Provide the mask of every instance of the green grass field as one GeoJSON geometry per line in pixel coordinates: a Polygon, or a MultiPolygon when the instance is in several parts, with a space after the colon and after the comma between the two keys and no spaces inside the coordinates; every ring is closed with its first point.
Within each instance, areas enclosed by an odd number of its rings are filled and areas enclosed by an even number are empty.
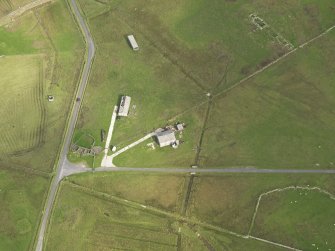
{"type": "Polygon", "coordinates": [[[93,135],[98,145],[105,146],[100,140],[101,129],[108,131],[111,114],[120,96],[125,94],[132,96],[132,106],[129,117],[117,120],[111,144],[120,148],[136,140],[155,128],[179,121],[187,121],[189,128],[185,132],[184,144],[176,151],[170,148],[153,150],[147,147],[148,141],[117,157],[114,163],[121,166],[186,167],[196,163],[204,167],[251,166],[273,168],[332,168],[334,162],[332,151],[334,144],[327,139],[333,134],[332,126],[334,122],[331,110],[334,102],[334,89],[331,85],[333,54],[329,53],[334,43],[334,31],[300,50],[226,94],[219,95],[242,79],[289,51],[273,37],[279,35],[295,47],[320,34],[335,23],[332,1],[292,1],[288,2],[254,1],[223,1],[208,3],[202,0],[193,1],[184,0],[177,3],[171,2],[161,3],[106,1],[80,1],[97,45],[97,55],[74,138],[74,142],[83,134],[93,135]],[[134,34],[140,46],[140,51],[134,53],[129,47],[125,38],[126,34],[134,34]],[[249,17],[254,12],[265,21],[269,28],[258,30],[249,17]],[[207,100],[207,91],[215,96],[209,111],[209,119],[204,126],[207,104],[199,105],[207,100]],[[199,159],[196,159],[196,149],[201,149],[199,159]]]}
{"type": "Polygon", "coordinates": [[[112,195],[116,196],[147,205],[153,206],[175,212],[179,210],[181,206],[182,195],[182,191],[185,180],[185,177],[181,175],[151,174],[131,173],[126,174],[122,173],[98,173],[92,174],[89,173],[85,174],[68,177],[69,181],[82,186],[112,195]]]}
{"type": "MultiPolygon", "coordinates": [[[[68,206],[69,203],[90,218],[89,222],[99,219],[101,214],[91,215],[90,210],[101,208],[95,200],[114,205],[121,203],[122,207],[130,207],[134,209],[145,209],[156,214],[166,212],[165,216],[172,218],[174,233],[181,227],[181,240],[178,245],[184,250],[206,250],[208,245],[215,249],[226,248],[223,250],[244,250],[247,246],[255,250],[268,250],[268,244],[257,241],[224,234],[218,229],[222,228],[244,236],[249,235],[304,250],[314,250],[312,244],[316,244],[320,248],[332,248],[334,244],[332,238],[334,228],[333,223],[333,213],[334,200],[330,199],[328,195],[316,190],[307,190],[314,187],[322,189],[328,193],[335,195],[334,177],[330,175],[306,174],[234,174],[200,175],[195,177],[185,219],[180,223],[178,218],[182,210],[181,205],[184,199],[184,191],[188,175],[180,175],[128,173],[89,173],[68,177],[63,185],[53,218],[61,217],[58,223],[51,223],[51,237],[55,231],[58,236],[63,236],[58,224],[63,225],[70,220],[62,215],[71,211],[68,206]],[[305,189],[296,189],[290,188],[281,192],[273,192],[261,198],[253,226],[252,221],[259,196],[275,189],[281,189],[298,186],[305,189]],[[198,226],[197,222],[205,223],[215,228],[198,226]],[[77,195],[71,195],[75,190],[77,195]],[[76,201],[70,202],[74,197],[76,201]],[[202,237],[197,236],[198,232],[202,237]]],[[[90,229],[100,228],[97,222],[95,226],[86,224],[77,227],[84,228],[77,233],[86,235],[90,229]]],[[[114,239],[113,234],[109,238],[105,237],[101,242],[106,243],[114,239]]],[[[85,245],[85,237],[80,243],[70,245],[85,245]]],[[[120,210],[115,208],[111,212],[117,214],[120,210]]],[[[85,217],[80,215],[80,220],[84,221],[85,217]]],[[[109,228],[114,229],[114,225],[110,223],[109,228]]],[[[65,234],[70,230],[64,227],[65,234]]],[[[136,223],[143,221],[138,219],[136,223]]],[[[145,246],[146,241],[142,240],[145,246]]]]}
{"type": "MultiPolygon", "coordinates": [[[[161,1],[79,0],[90,27],[96,46],[96,55],[73,140],[84,147],[90,147],[92,135],[95,145],[104,146],[100,139],[101,129],[107,132],[113,109],[122,95],[132,96],[129,118],[117,119],[111,144],[121,148],[159,127],[185,121],[187,126],[180,138],[184,142],[178,149],[150,147],[151,139],[117,157],[114,163],[120,166],[151,167],[188,167],[194,164],[204,167],[254,166],[264,168],[334,169],[334,154],[335,144],[331,139],[335,132],[333,72],[335,32],[331,32],[300,49],[243,84],[234,86],[241,80],[277,59],[290,50],[276,39],[284,40],[296,47],[335,25],[334,1],[297,0],[285,1],[262,0],[216,1],[195,0],[161,1]],[[269,27],[262,30],[256,28],[249,16],[253,12],[262,18],[269,27]],[[133,53],[126,40],[127,34],[134,34],[141,49],[133,53]]],[[[249,174],[201,175],[194,178],[185,216],[180,214],[183,208],[189,175],[176,175],[125,173],[90,173],[69,177],[62,182],[51,218],[45,245],[46,250],[235,250],[284,250],[268,243],[245,238],[251,228],[251,235],[305,250],[334,249],[334,200],[315,190],[289,190],[262,196],[253,226],[252,221],[259,195],[275,189],[290,186],[316,186],[335,194],[334,177],[330,175],[299,175],[249,174]],[[224,229],[238,233],[228,234],[224,229]]],[[[0,28],[0,87],[4,93],[1,100],[0,143],[0,250],[31,250],[42,211],[42,205],[59,149],[84,58],[84,43],[65,0],[59,0],[25,14],[13,23],[0,28]],[[47,95],[55,95],[55,102],[47,102],[47,95]]],[[[0,17],[31,1],[26,0],[0,0],[0,17]]],[[[92,158],[69,155],[71,160],[92,162],[92,158]]],[[[96,162],[101,161],[101,155],[96,157],[96,162]]]]}
{"type": "Polygon", "coordinates": [[[332,108],[335,103],[335,89],[333,85],[334,73],[332,72],[334,56],[331,52],[335,42],[335,32],[331,32],[325,37],[290,56],[281,62],[226,95],[216,98],[213,105],[205,134],[202,150],[202,162],[204,166],[252,166],[270,168],[334,168],[335,159],[333,152],[335,144],[329,137],[335,133],[335,122],[332,108]]]}
{"type": "Polygon", "coordinates": [[[32,0],[1,0],[0,3],[0,17],[4,16],[8,14],[13,11],[14,11],[20,7],[21,7],[34,1],[32,0]]]}
{"type": "MultiPolygon", "coordinates": [[[[247,235],[251,224],[258,198],[261,194],[279,188],[284,188],[289,186],[318,187],[327,191],[333,194],[335,193],[334,181],[334,177],[330,175],[264,174],[227,174],[225,175],[208,176],[204,175],[195,178],[193,189],[187,214],[189,217],[198,219],[227,229],[239,233],[247,235]]],[[[334,218],[330,213],[333,209],[333,203],[330,199],[326,200],[323,194],[315,192],[308,192],[308,196],[305,201],[299,204],[295,204],[293,209],[291,204],[286,202],[292,200],[292,195],[281,192],[279,198],[275,193],[264,197],[265,203],[261,202],[256,222],[251,235],[273,241],[288,245],[292,244],[295,247],[304,249],[305,246],[299,246],[304,236],[308,234],[312,231],[317,232],[320,240],[329,238],[329,227],[334,218]],[[287,233],[291,233],[291,238],[285,237],[287,233]],[[310,229],[308,226],[307,217],[310,221],[310,229]],[[272,233],[277,238],[271,238],[272,233]]],[[[312,239],[306,238],[304,242],[308,243],[312,239]]],[[[298,193],[301,191],[298,190],[291,193],[298,193]]]]}
{"type": "Polygon", "coordinates": [[[303,250],[327,250],[335,248],[334,234],[335,230],[334,219],[335,201],[334,192],[332,198],[328,195],[316,190],[309,191],[300,189],[274,193],[263,197],[260,204],[253,229],[252,234],[268,240],[279,241],[303,250]]]}
{"type": "Polygon", "coordinates": [[[51,225],[46,244],[46,250],[91,250],[122,249],[167,250],[171,250],[176,244],[176,236],[172,220],[165,217],[149,213],[143,210],[139,210],[106,200],[92,196],[74,188],[65,183],[62,186],[61,192],[59,197],[51,219],[51,225]]]}
{"type": "Polygon", "coordinates": [[[115,134],[112,143],[118,145],[132,138],[140,137],[145,133],[157,127],[166,125],[175,115],[182,112],[187,108],[201,101],[205,100],[205,96],[197,86],[193,86],[190,82],[176,67],[172,65],[156,50],[150,47],[147,41],[148,49],[135,54],[130,50],[123,35],[131,31],[123,22],[113,16],[107,14],[95,19],[91,29],[97,44],[97,54],[95,64],[93,68],[90,84],[87,89],[82,110],[81,117],[78,123],[78,129],[77,133],[86,132],[92,134],[96,139],[98,144],[100,141],[100,129],[108,130],[112,112],[115,104],[116,105],[120,95],[125,94],[132,96],[132,105],[137,105],[131,111],[130,119],[122,119],[116,122],[115,134]],[[115,34],[115,37],[99,38],[107,34],[115,34]],[[112,26],[108,23],[116,23],[112,26]],[[193,88],[187,88],[190,84],[193,88]]]}
{"type": "Polygon", "coordinates": [[[2,108],[0,112],[0,116],[3,118],[0,125],[1,129],[0,134],[0,138],[3,139],[0,143],[0,152],[5,153],[16,154],[22,151],[28,151],[38,146],[43,141],[43,131],[45,119],[45,103],[42,96],[39,94],[44,85],[43,80],[43,61],[41,56],[13,56],[0,59],[0,73],[2,77],[0,88],[4,90],[3,95],[9,99],[1,99],[0,103],[2,108]],[[17,68],[15,74],[10,70],[17,68]]]}
{"type": "Polygon", "coordinates": [[[43,203],[49,182],[49,178],[23,172],[14,171],[9,169],[5,169],[0,165],[0,223],[0,250],[27,250],[31,248],[32,242],[36,232],[42,211],[43,203]]]}
{"type": "MultiPolygon", "coordinates": [[[[274,246],[254,240],[249,240],[198,226],[193,224],[181,223],[177,221],[175,217],[165,215],[150,209],[146,209],[132,203],[122,202],[113,199],[103,194],[97,193],[91,189],[83,189],[66,181],[63,182],[51,220],[51,224],[49,227],[45,250],[117,250],[121,249],[140,250],[207,250],[208,245],[216,250],[228,250],[226,251],[244,250],[248,246],[252,250],[266,251],[270,249],[275,250],[285,250],[274,246]],[[201,234],[201,238],[198,237],[197,233],[201,234]]],[[[150,199],[156,192],[152,190],[140,195],[150,199]]],[[[75,180],[86,178],[87,182],[90,184],[92,179],[84,176],[77,176],[75,180]]],[[[127,180],[131,174],[116,174],[121,177],[127,180]]],[[[96,181],[103,182],[104,177],[92,177],[96,181]]],[[[116,177],[109,176],[110,183],[114,181],[116,177]]],[[[130,184],[134,185],[135,178],[130,178],[130,184]]],[[[137,194],[132,192],[126,191],[131,196],[129,193],[137,194]]],[[[143,180],[138,177],[138,181],[143,180]]],[[[114,194],[115,189],[111,190],[114,194]]]]}
{"type": "MultiPolygon", "coordinates": [[[[0,237],[0,250],[31,250],[42,213],[46,193],[48,189],[50,178],[58,153],[64,131],[65,124],[82,65],[84,53],[84,44],[80,33],[68,9],[66,1],[61,0],[26,13],[5,27],[0,27],[0,72],[1,76],[0,87],[2,94],[0,101],[1,108],[0,113],[1,118],[0,125],[0,220],[1,224],[0,237]],[[47,95],[55,95],[55,101],[51,103],[47,101],[47,95]]],[[[13,10],[29,1],[0,1],[0,17],[4,12],[4,5],[9,4],[13,10]]]]}
{"type": "MultiPolygon", "coordinates": [[[[183,121],[187,126],[185,130],[181,133],[176,133],[176,138],[185,142],[177,149],[172,149],[171,147],[161,148],[159,146],[154,138],[152,138],[129,150],[125,153],[118,156],[114,159],[113,163],[119,166],[155,167],[166,166],[164,167],[186,166],[190,166],[194,164],[195,160],[196,147],[197,147],[199,140],[199,136],[201,132],[201,126],[203,123],[203,116],[205,113],[205,107],[201,107],[191,112],[178,116],[174,121],[183,121]],[[150,143],[154,144],[155,150],[151,147],[150,143]]],[[[130,139],[129,141],[124,143],[125,145],[131,143],[130,139]]],[[[123,130],[119,127],[116,127],[115,130],[123,130]]]]}
{"type": "Polygon", "coordinates": [[[190,250],[194,251],[213,250],[236,251],[254,250],[257,251],[266,251],[270,250],[279,251],[287,250],[287,249],[253,240],[249,239],[240,238],[235,236],[224,234],[217,231],[199,227],[194,227],[191,231],[189,227],[182,227],[181,250],[187,251],[190,250]],[[200,234],[199,238],[196,233],[200,234]]]}
{"type": "Polygon", "coordinates": [[[83,42],[79,31],[76,26],[65,1],[57,1],[57,2],[24,15],[6,28],[2,27],[0,32],[3,39],[0,48],[0,54],[3,55],[0,59],[2,79],[0,85],[5,94],[1,100],[1,110],[2,120],[0,126],[1,138],[5,139],[0,144],[1,160],[16,165],[41,170],[48,172],[52,170],[60,146],[66,120],[80,72],[84,53],[83,42]],[[52,103],[47,101],[47,95],[54,95],[56,100],[52,103]]]}

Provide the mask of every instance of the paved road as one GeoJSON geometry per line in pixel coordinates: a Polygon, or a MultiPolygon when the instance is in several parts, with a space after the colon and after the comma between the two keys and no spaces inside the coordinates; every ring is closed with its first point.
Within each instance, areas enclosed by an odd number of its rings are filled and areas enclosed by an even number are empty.
{"type": "Polygon", "coordinates": [[[95,168],[95,170],[88,168],[83,165],[70,163],[67,159],[65,162],[62,178],[73,174],[87,172],[147,172],[170,173],[226,173],[258,173],[262,174],[267,173],[277,174],[275,173],[284,174],[335,174],[335,169],[323,169],[319,170],[315,169],[260,169],[253,167],[242,167],[220,168],[175,168],[171,167],[163,168],[128,167],[103,167],[95,168]]]}
{"type": "Polygon", "coordinates": [[[113,160],[113,158],[136,146],[137,145],[152,137],[156,134],[155,132],[151,132],[138,140],[132,143],[121,149],[109,156],[105,155],[105,156],[101,164],[102,167],[114,167],[113,160]]]}
{"type": "Polygon", "coordinates": [[[113,133],[115,123],[117,116],[117,114],[118,106],[115,106],[113,110],[113,111],[110,124],[106,141],[105,146],[104,152],[104,156],[101,163],[101,166],[107,166],[107,163],[110,162],[111,164],[112,167],[112,159],[111,161],[107,160],[109,159],[107,154],[109,149],[111,140],[113,133]]]}
{"type": "MultiPolygon", "coordinates": [[[[80,107],[80,102],[76,102],[73,107],[72,113],[69,119],[67,131],[65,137],[63,146],[60,154],[59,161],[58,165],[56,169],[56,174],[52,181],[43,214],[38,235],[38,240],[36,248],[36,251],[42,251],[43,245],[44,236],[46,229],[48,221],[54,202],[56,194],[58,189],[59,183],[65,173],[65,168],[67,161],[66,157],[71,141],[77,118],[79,113],[80,107]]],[[[90,69],[95,52],[95,48],[94,43],[85,21],[81,15],[75,0],[69,0],[70,5],[73,12],[80,27],[85,38],[86,43],[87,47],[87,58],[83,70],[77,93],[77,97],[82,99],[88,80],[90,69]]]]}
{"type": "Polygon", "coordinates": [[[312,169],[314,170],[302,169],[267,169],[247,168],[249,167],[243,168],[199,168],[195,169],[191,168],[144,168],[138,167],[140,168],[128,167],[111,167],[109,168],[103,167],[99,168],[95,168],[95,172],[108,171],[121,171],[144,172],[151,172],[174,173],[189,173],[193,172],[198,173],[269,173],[294,174],[292,173],[303,174],[311,173],[318,174],[335,174],[335,170],[318,170],[312,169]]]}

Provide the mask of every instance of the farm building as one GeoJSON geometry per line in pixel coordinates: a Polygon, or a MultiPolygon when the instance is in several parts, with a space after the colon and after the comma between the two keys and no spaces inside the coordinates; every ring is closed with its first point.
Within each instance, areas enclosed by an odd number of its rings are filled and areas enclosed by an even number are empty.
{"type": "Polygon", "coordinates": [[[120,116],[124,117],[128,116],[129,109],[130,107],[131,97],[127,96],[122,96],[118,111],[118,116],[120,116]]]}
{"type": "Polygon", "coordinates": [[[176,127],[177,131],[183,131],[184,129],[184,124],[180,123],[177,123],[175,127],[176,127]]]}
{"type": "Polygon", "coordinates": [[[139,47],[133,35],[128,35],[127,37],[130,44],[133,50],[135,51],[139,50],[139,47]]]}
{"type": "Polygon", "coordinates": [[[54,100],[54,96],[50,95],[48,95],[48,100],[49,102],[53,102],[54,100]]]}
{"type": "Polygon", "coordinates": [[[167,131],[157,132],[156,135],[157,139],[160,147],[163,147],[172,145],[176,142],[176,138],[174,132],[171,130],[165,130],[167,131]]]}

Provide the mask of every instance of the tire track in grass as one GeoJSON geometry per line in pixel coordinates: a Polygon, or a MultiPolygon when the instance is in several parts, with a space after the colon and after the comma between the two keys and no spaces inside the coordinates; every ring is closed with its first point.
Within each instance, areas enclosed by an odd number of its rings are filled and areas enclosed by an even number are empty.
{"type": "MultiPolygon", "coordinates": [[[[143,31],[143,27],[137,32],[140,34],[152,45],[161,56],[173,65],[187,78],[195,85],[203,91],[204,93],[208,92],[203,83],[194,76],[193,77],[192,71],[190,71],[185,68],[179,63],[177,58],[174,58],[160,46],[153,40],[149,37],[151,36],[147,34],[143,31]]],[[[130,29],[135,30],[133,26],[133,25],[126,21],[115,11],[112,13],[115,15],[118,20],[127,25],[130,29]]]]}
{"type": "Polygon", "coordinates": [[[54,43],[51,37],[47,28],[43,22],[40,16],[40,13],[36,11],[33,11],[35,17],[38,25],[40,26],[42,33],[45,39],[48,41],[51,48],[50,63],[51,64],[50,67],[51,68],[50,77],[51,84],[55,83],[57,78],[56,75],[57,75],[58,57],[58,52],[54,43]]]}
{"type": "Polygon", "coordinates": [[[46,172],[35,169],[28,167],[18,165],[13,163],[6,159],[7,160],[0,159],[0,171],[1,169],[6,170],[13,170],[22,172],[22,171],[26,173],[35,175],[40,176],[47,178],[49,178],[53,175],[50,173],[46,172]]]}
{"type": "Polygon", "coordinates": [[[0,26],[3,26],[12,22],[26,12],[30,10],[32,10],[53,1],[54,0],[35,0],[23,6],[21,6],[17,9],[11,12],[7,15],[0,18],[0,26]]]}
{"type": "MultiPolygon", "coordinates": [[[[33,129],[29,130],[26,130],[25,125],[23,125],[23,130],[25,130],[28,135],[27,136],[27,142],[31,143],[30,144],[30,147],[33,147],[34,144],[36,131],[38,128],[33,129]]],[[[31,97],[33,102],[33,105],[36,105],[36,101],[35,99],[36,93],[35,95],[36,90],[33,90],[35,91],[28,96],[32,96],[31,97]]],[[[36,89],[35,87],[34,89],[36,89]]],[[[25,95],[27,96],[29,95],[25,95]]],[[[29,146],[28,147],[29,149],[29,146]]]]}
{"type": "MultiPolygon", "coordinates": [[[[3,103],[2,108],[3,106],[3,111],[2,118],[5,118],[6,122],[7,123],[3,123],[3,126],[5,126],[5,128],[1,128],[1,142],[2,146],[3,146],[1,150],[7,154],[9,154],[14,151],[15,151],[15,145],[13,139],[13,133],[11,133],[13,125],[11,125],[11,122],[10,117],[17,114],[16,112],[17,108],[16,96],[14,96],[13,101],[14,99],[14,104],[13,102],[9,103],[3,103]]],[[[13,120],[17,121],[16,116],[13,120]]]]}
{"type": "Polygon", "coordinates": [[[13,150],[13,146],[11,142],[13,141],[10,135],[10,133],[6,132],[4,132],[1,141],[2,139],[4,143],[4,147],[9,150],[7,151],[10,152],[13,150]]]}
{"type": "MultiPolygon", "coordinates": [[[[39,126],[40,122],[38,121],[36,121],[36,126],[35,128],[31,128],[30,138],[27,137],[27,143],[26,141],[27,146],[25,149],[27,150],[32,147],[37,145],[38,143],[39,126]],[[28,145],[30,142],[30,148],[28,145]]],[[[31,94],[29,95],[32,100],[31,99],[32,104],[31,105],[32,109],[36,109],[37,117],[39,117],[40,109],[39,110],[38,95],[38,87],[39,83],[30,90],[31,94]]],[[[38,77],[38,82],[41,82],[40,81],[40,73],[38,77]]],[[[30,101],[28,98],[27,103],[28,101],[27,105],[30,105],[30,101]]],[[[27,132],[29,130],[22,129],[27,132]]]]}
{"type": "Polygon", "coordinates": [[[32,107],[33,110],[37,109],[36,110],[36,114],[37,114],[36,118],[33,118],[32,124],[33,128],[25,128],[25,124],[23,121],[23,127],[21,128],[22,132],[22,137],[24,138],[23,142],[22,149],[18,150],[20,152],[27,152],[35,148],[39,145],[40,139],[40,134],[42,129],[43,131],[43,128],[41,128],[41,122],[42,110],[41,105],[39,101],[39,91],[41,83],[41,64],[42,63],[38,62],[38,82],[34,87],[27,89],[28,95],[24,95],[28,98],[25,101],[28,103],[25,105],[32,107]],[[34,121],[35,119],[39,121],[34,121]],[[36,123],[36,126],[33,125],[36,123]]]}
{"type": "Polygon", "coordinates": [[[40,119],[38,128],[38,137],[37,146],[41,146],[43,144],[45,135],[46,117],[46,109],[44,103],[44,70],[43,59],[40,60],[39,71],[39,83],[37,91],[37,96],[36,96],[39,109],[40,113],[40,119]]]}

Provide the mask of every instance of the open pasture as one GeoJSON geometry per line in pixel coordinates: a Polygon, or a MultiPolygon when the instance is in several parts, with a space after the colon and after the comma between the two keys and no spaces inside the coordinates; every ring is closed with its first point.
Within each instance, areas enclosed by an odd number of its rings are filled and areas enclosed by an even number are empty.
{"type": "Polygon", "coordinates": [[[194,251],[213,250],[236,251],[246,251],[246,247],[249,250],[262,251],[266,251],[270,250],[277,251],[283,251],[288,249],[251,239],[247,239],[239,237],[226,234],[221,232],[200,227],[193,227],[191,231],[190,228],[182,227],[181,250],[186,251],[190,250],[194,251]],[[200,236],[196,235],[200,234],[200,236]]]}
{"type": "MultiPolygon", "coordinates": [[[[318,187],[331,193],[335,193],[334,178],[332,175],[294,174],[223,174],[215,176],[205,175],[201,175],[195,178],[193,190],[191,194],[189,209],[187,213],[188,217],[194,217],[198,219],[227,229],[242,234],[247,235],[249,231],[257,201],[260,195],[273,190],[292,186],[313,187],[318,187]]],[[[315,223],[321,218],[315,213],[315,223]]],[[[331,208],[323,204],[326,208],[323,210],[331,210],[331,208]]],[[[322,222],[320,221],[320,229],[323,229],[322,222]]],[[[318,214],[322,216],[323,212],[319,210],[318,214]]],[[[277,240],[277,242],[285,244],[285,242],[277,240]]],[[[305,210],[307,207],[301,207],[301,210],[305,210]]],[[[272,212],[272,209],[267,212],[272,212]]],[[[276,209],[280,211],[280,208],[276,209]]]]}
{"type": "Polygon", "coordinates": [[[44,200],[49,182],[47,177],[39,176],[23,172],[19,172],[8,169],[6,169],[0,164],[0,246],[0,250],[26,250],[30,249],[37,229],[42,210],[42,204],[44,200]]]}
{"type": "MultiPolygon", "coordinates": [[[[192,111],[181,115],[171,120],[171,124],[180,121],[186,124],[186,128],[181,132],[176,133],[176,138],[184,142],[177,149],[173,149],[170,147],[160,148],[155,137],[150,138],[137,146],[114,158],[113,163],[118,166],[152,167],[189,167],[195,163],[195,157],[198,143],[200,138],[201,130],[205,113],[206,113],[205,106],[202,106],[192,111]]],[[[118,126],[116,130],[122,130],[118,126]]]]}
{"type": "Polygon", "coordinates": [[[176,245],[177,239],[173,224],[173,220],[149,212],[128,207],[111,201],[87,194],[65,183],[64,183],[61,188],[57,203],[52,216],[46,246],[46,250],[79,250],[130,249],[141,250],[139,249],[152,250],[174,250],[176,245]]]}
{"type": "Polygon", "coordinates": [[[116,165],[133,166],[189,166],[199,161],[200,166],[211,167],[250,166],[272,168],[330,168],[335,161],[332,157],[333,144],[326,140],[334,133],[331,126],[334,122],[329,107],[333,106],[334,94],[330,81],[334,78],[331,69],[333,60],[330,51],[333,46],[334,36],[333,31],[292,54],[253,78],[230,90],[239,81],[272,62],[301,44],[320,34],[335,24],[334,4],[331,0],[306,2],[297,0],[287,2],[269,1],[215,1],[210,3],[201,0],[189,1],[148,2],[140,0],[119,2],[109,1],[81,1],[81,5],[90,25],[97,47],[96,59],[75,134],[74,141],[84,133],[92,135],[100,146],[104,145],[100,140],[101,129],[108,131],[111,114],[121,95],[128,95],[133,97],[129,117],[117,120],[111,144],[120,148],[138,139],[155,128],[193,117],[190,126],[192,131],[185,139],[186,144],[173,154],[173,149],[151,150],[147,147],[148,141],[115,158],[116,165]],[[134,34],[140,46],[139,52],[133,52],[125,40],[127,34],[134,34]],[[206,110],[207,92],[214,96],[209,112],[208,122],[203,124],[207,115],[206,110]],[[197,159],[197,149],[201,150],[197,159]],[[226,94],[221,93],[231,90],[226,94]]]}
{"type": "Polygon", "coordinates": [[[334,53],[331,53],[335,44],[335,30],[286,58],[274,66],[232,90],[228,93],[214,98],[213,104],[209,117],[202,147],[201,158],[202,165],[208,167],[223,166],[227,167],[236,166],[250,166],[266,168],[281,168],[304,169],[334,168],[335,161],[334,154],[335,143],[331,138],[335,131],[334,107],[335,103],[335,89],[333,84],[335,76],[333,69],[334,53]]]}
{"type": "MultiPolygon", "coordinates": [[[[126,200],[132,197],[125,197],[121,202],[90,188],[87,189],[70,183],[66,180],[62,184],[55,208],[52,215],[48,232],[46,245],[45,249],[72,250],[103,250],[107,249],[116,250],[120,249],[141,250],[180,250],[185,251],[192,250],[223,249],[228,251],[243,250],[246,246],[260,251],[273,250],[285,250],[269,244],[260,242],[256,240],[246,239],[210,229],[200,227],[195,224],[190,224],[178,221],[173,215],[166,216],[150,208],[140,207],[132,202],[126,200]]],[[[129,175],[119,175],[125,178],[129,177],[129,175]]],[[[75,178],[83,178],[86,176],[82,175],[75,178]]],[[[104,180],[99,177],[100,182],[104,180]]],[[[113,182],[113,178],[108,180],[113,182]]]]}
{"type": "Polygon", "coordinates": [[[46,171],[52,170],[61,142],[65,124],[81,69],[84,52],[82,39],[79,31],[76,26],[65,1],[59,1],[24,14],[6,27],[1,27],[0,32],[3,39],[0,48],[1,56],[0,61],[2,78],[0,85],[3,91],[3,96],[0,102],[2,106],[0,113],[3,119],[0,123],[0,133],[2,140],[0,144],[1,155],[5,160],[19,166],[23,166],[46,171]],[[47,95],[52,95],[56,98],[54,102],[47,102],[47,95]]]}
{"type": "MultiPolygon", "coordinates": [[[[108,13],[95,18],[91,28],[92,32],[96,39],[97,47],[97,55],[92,70],[91,80],[86,92],[74,139],[74,143],[84,134],[92,135],[95,139],[97,145],[104,146],[105,142],[101,142],[101,130],[108,131],[113,108],[119,101],[120,95],[128,95],[132,97],[130,113],[128,118],[117,119],[111,144],[119,148],[128,144],[153,130],[166,125],[171,125],[180,120],[184,122],[182,117],[175,116],[181,114],[190,108],[207,99],[205,93],[186,76],[161,55],[156,49],[150,47],[150,43],[144,40],[139,36],[142,42],[142,46],[147,46],[146,50],[141,50],[135,55],[130,49],[123,35],[132,31],[127,25],[108,13]],[[100,38],[106,34],[115,34],[112,38],[100,38]],[[116,25],[108,25],[112,22],[116,25]]],[[[192,149],[197,138],[198,126],[203,122],[201,117],[196,114],[188,117],[197,124],[190,124],[195,130],[188,133],[193,137],[185,137],[185,142],[187,142],[190,159],[194,159],[192,149]]],[[[188,164],[193,160],[187,160],[188,164]]]]}
{"type": "Polygon", "coordinates": [[[20,7],[21,7],[34,1],[32,0],[1,0],[0,3],[0,17],[4,16],[8,14],[13,11],[14,11],[20,7]]]}
{"type": "Polygon", "coordinates": [[[1,120],[0,125],[0,152],[3,154],[17,154],[21,152],[30,151],[37,147],[42,143],[46,116],[45,111],[45,101],[43,97],[44,76],[43,67],[44,69],[42,56],[12,56],[0,58],[0,73],[2,77],[0,84],[0,88],[3,89],[0,104],[2,108],[0,111],[1,120]],[[13,75],[12,69],[17,69],[13,75]]]}
{"type": "Polygon", "coordinates": [[[97,173],[93,174],[89,173],[88,174],[84,174],[68,177],[68,180],[79,185],[115,196],[137,202],[146,205],[154,206],[163,209],[176,212],[181,208],[182,191],[184,184],[186,178],[182,175],[150,174],[132,173],[97,173]]]}
{"type": "MultiPolygon", "coordinates": [[[[43,212],[43,204],[50,180],[49,174],[53,169],[61,143],[67,117],[81,68],[84,49],[82,38],[68,9],[66,1],[60,0],[25,13],[13,22],[0,28],[0,72],[1,76],[0,85],[2,96],[0,100],[1,109],[0,114],[1,119],[0,124],[0,216],[1,220],[0,239],[0,250],[31,250],[40,219],[43,212]],[[55,102],[48,102],[47,95],[55,95],[55,102]]],[[[1,1],[0,9],[4,3],[9,1],[1,1]]],[[[10,1],[15,5],[20,1],[10,1]]]]}
{"type": "Polygon", "coordinates": [[[283,243],[304,250],[333,250],[335,247],[335,242],[333,237],[335,232],[335,218],[334,214],[335,208],[335,198],[334,194],[327,194],[327,191],[321,191],[306,187],[302,189],[292,189],[276,192],[263,196],[260,202],[251,234],[266,239],[283,243]]]}
{"type": "MultiPolygon", "coordinates": [[[[203,0],[190,0],[162,2],[149,2],[142,0],[134,2],[109,2],[111,15],[122,20],[136,35],[140,34],[169,61],[192,79],[196,83],[205,90],[214,93],[230,86],[239,79],[243,78],[287,51],[286,47],[279,43],[272,33],[276,33],[296,45],[317,35],[335,24],[334,8],[332,0],[306,2],[298,0],[282,2],[274,1],[214,1],[210,2],[203,0]],[[251,13],[256,13],[266,21],[271,29],[270,33],[266,29],[258,30],[249,17],[251,13]]],[[[92,24],[101,17],[91,18],[92,24]]],[[[113,36],[105,34],[104,37],[113,36]]]]}

